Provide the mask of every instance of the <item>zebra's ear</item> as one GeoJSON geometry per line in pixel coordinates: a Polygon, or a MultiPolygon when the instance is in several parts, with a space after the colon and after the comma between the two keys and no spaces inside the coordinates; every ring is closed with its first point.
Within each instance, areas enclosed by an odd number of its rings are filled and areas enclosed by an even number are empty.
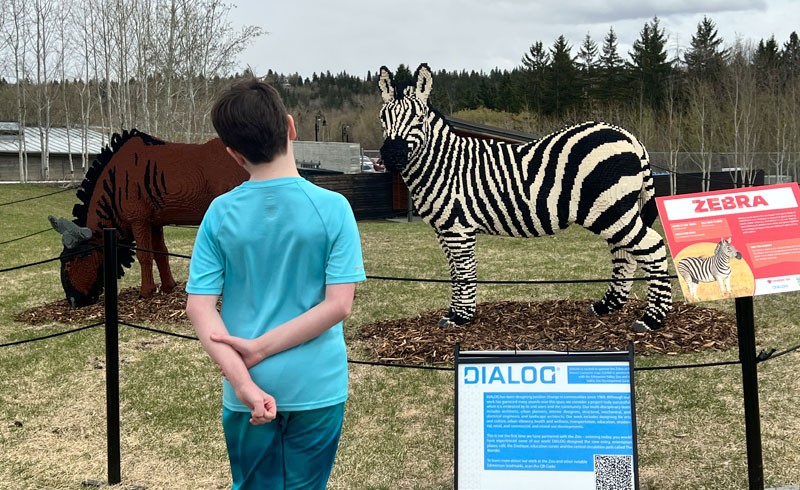
{"type": "Polygon", "coordinates": [[[415,74],[416,94],[417,98],[426,104],[432,89],[432,74],[430,69],[426,63],[422,63],[418,68],[415,74]]]}
{"type": "Polygon", "coordinates": [[[395,98],[395,89],[393,85],[393,78],[391,73],[385,65],[380,68],[380,73],[378,83],[381,93],[382,99],[384,103],[388,103],[395,98]]]}

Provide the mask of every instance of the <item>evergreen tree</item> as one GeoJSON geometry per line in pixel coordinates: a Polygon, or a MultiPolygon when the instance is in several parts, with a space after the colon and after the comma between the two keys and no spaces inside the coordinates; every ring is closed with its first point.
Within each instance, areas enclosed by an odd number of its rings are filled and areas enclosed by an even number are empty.
{"type": "Polygon", "coordinates": [[[784,44],[783,49],[780,54],[784,75],[789,80],[797,79],[800,75],[800,38],[796,32],[792,32],[789,37],[789,40],[784,44]]]}
{"type": "Polygon", "coordinates": [[[618,48],[617,37],[612,26],[605,37],[599,59],[599,70],[600,74],[597,92],[599,100],[610,103],[621,101],[623,99],[626,89],[624,84],[625,74],[625,67],[623,59],[618,55],[618,48]]]}
{"type": "Polygon", "coordinates": [[[631,66],[638,83],[638,95],[640,103],[657,110],[662,108],[666,100],[668,79],[672,70],[671,63],[667,61],[667,54],[666,47],[667,37],[664,30],[659,27],[659,19],[655,16],[652,21],[645,24],[640,33],[640,37],[633,43],[632,50],[629,54],[632,61],[631,66]]]}
{"type": "Polygon", "coordinates": [[[721,49],[722,39],[718,37],[717,29],[713,21],[704,16],[703,20],[697,25],[697,31],[692,37],[690,47],[685,54],[684,59],[687,66],[687,72],[690,77],[711,82],[718,80],[725,65],[728,54],[727,50],[721,49]]]}
{"type": "Polygon", "coordinates": [[[580,71],[580,76],[582,88],[582,95],[584,100],[592,100],[596,98],[599,86],[599,79],[600,57],[599,49],[596,43],[591,37],[589,33],[587,33],[579,50],[577,58],[580,71]]]}
{"type": "Polygon", "coordinates": [[[410,69],[405,64],[400,64],[396,70],[393,76],[393,80],[400,83],[412,80],[413,74],[410,69]]]}
{"type": "Polygon", "coordinates": [[[773,35],[769,39],[765,41],[761,39],[755,51],[753,62],[756,69],[762,72],[767,72],[771,73],[779,67],[781,59],[780,52],[778,44],[773,35]]]}
{"type": "Polygon", "coordinates": [[[596,69],[600,66],[600,59],[598,47],[596,43],[591,37],[589,33],[587,33],[584,38],[583,42],[577,56],[578,64],[582,72],[590,72],[596,69]]]}
{"type": "Polygon", "coordinates": [[[571,54],[571,47],[562,34],[557,39],[550,50],[551,62],[547,69],[546,86],[547,98],[545,108],[547,113],[563,114],[566,110],[580,100],[579,75],[578,69],[575,59],[571,54]]]}
{"type": "Polygon", "coordinates": [[[549,64],[550,58],[549,54],[544,47],[542,41],[538,41],[530,47],[528,52],[522,57],[522,70],[525,75],[523,78],[524,87],[523,91],[525,99],[529,109],[535,111],[542,112],[545,96],[546,71],[549,64]]]}
{"type": "Polygon", "coordinates": [[[532,71],[543,71],[549,62],[549,55],[545,49],[541,41],[538,41],[530,47],[528,52],[523,56],[522,61],[523,68],[532,71]]]}
{"type": "Polygon", "coordinates": [[[758,80],[758,84],[761,89],[765,89],[777,81],[781,75],[781,55],[779,46],[773,35],[765,41],[762,38],[757,46],[753,55],[753,65],[756,71],[759,75],[758,80]]]}

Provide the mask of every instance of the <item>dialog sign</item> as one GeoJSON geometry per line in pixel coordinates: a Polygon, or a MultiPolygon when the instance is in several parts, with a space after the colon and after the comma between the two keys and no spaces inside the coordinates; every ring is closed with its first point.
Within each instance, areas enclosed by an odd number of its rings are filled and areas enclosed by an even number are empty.
{"type": "Polygon", "coordinates": [[[800,290],[800,194],[797,183],[790,183],[656,198],[659,213],[685,298],[690,302],[712,300],[731,297],[742,297],[800,290]]]}
{"type": "Polygon", "coordinates": [[[456,489],[480,490],[522,488],[534,490],[636,489],[635,425],[631,367],[632,356],[628,352],[616,353],[503,353],[457,352],[456,367],[456,489]]]}

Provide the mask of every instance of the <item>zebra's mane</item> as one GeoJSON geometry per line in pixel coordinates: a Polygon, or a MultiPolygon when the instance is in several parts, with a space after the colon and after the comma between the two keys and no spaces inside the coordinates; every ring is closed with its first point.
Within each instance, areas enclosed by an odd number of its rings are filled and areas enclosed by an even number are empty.
{"type": "MultiPolygon", "coordinates": [[[[86,226],[90,206],[96,190],[103,191],[103,186],[98,186],[103,171],[111,164],[114,156],[124,144],[136,137],[140,138],[146,145],[163,145],[165,142],[140,131],[134,128],[129,131],[124,130],[122,134],[114,133],[111,138],[109,145],[105,146],[97,158],[93,161],[76,193],[80,203],[74,205],[72,212],[74,218],[73,222],[82,227],[86,226]]],[[[130,267],[134,259],[134,249],[122,246],[118,251],[118,277],[122,277],[124,273],[123,267],[130,267]]],[[[131,246],[135,243],[131,238],[122,237],[119,243],[131,246]]]]}

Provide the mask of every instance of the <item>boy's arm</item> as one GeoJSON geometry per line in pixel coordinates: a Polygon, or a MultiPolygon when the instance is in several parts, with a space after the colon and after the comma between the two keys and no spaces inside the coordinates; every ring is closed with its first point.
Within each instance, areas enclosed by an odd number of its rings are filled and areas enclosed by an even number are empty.
{"type": "Polygon", "coordinates": [[[223,374],[232,385],[238,398],[251,409],[252,417],[251,422],[255,424],[269,422],[275,418],[275,411],[276,407],[274,398],[259,388],[253,381],[241,357],[231,346],[211,340],[212,335],[228,333],[223,321],[216,307],[218,295],[188,294],[186,311],[204,348],[211,358],[221,369],[223,374]]]}
{"type": "Polygon", "coordinates": [[[227,332],[211,334],[211,340],[232,347],[239,353],[246,366],[251,367],[266,358],[315,338],[350,315],[352,308],[356,283],[327,284],[323,301],[302,314],[265,333],[256,339],[248,340],[230,336],[227,332]]]}

